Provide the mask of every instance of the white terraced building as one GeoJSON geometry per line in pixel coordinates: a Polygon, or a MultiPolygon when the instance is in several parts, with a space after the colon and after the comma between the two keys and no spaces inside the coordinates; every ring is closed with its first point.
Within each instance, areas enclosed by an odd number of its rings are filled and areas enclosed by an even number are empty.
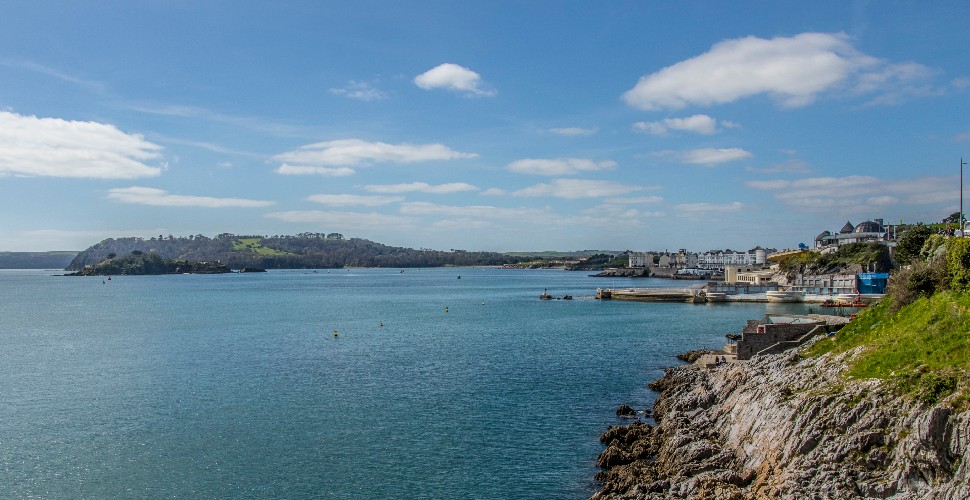
{"type": "Polygon", "coordinates": [[[654,266],[655,255],[659,256],[656,267],[693,268],[721,270],[726,266],[762,266],[766,264],[767,251],[760,246],[745,252],[740,252],[729,250],[700,253],[687,252],[683,250],[677,253],[671,253],[667,252],[656,254],[645,252],[629,252],[628,256],[629,262],[627,267],[636,268],[654,266]]]}

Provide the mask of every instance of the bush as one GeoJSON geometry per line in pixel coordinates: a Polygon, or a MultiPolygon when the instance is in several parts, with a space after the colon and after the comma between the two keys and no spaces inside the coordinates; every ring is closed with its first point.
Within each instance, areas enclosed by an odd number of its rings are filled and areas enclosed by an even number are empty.
{"type": "Polygon", "coordinates": [[[932,229],[928,226],[920,224],[912,227],[904,232],[899,239],[898,243],[894,250],[894,256],[896,261],[901,265],[908,264],[918,257],[926,241],[933,233],[932,229]]]}
{"type": "Polygon", "coordinates": [[[890,278],[886,292],[892,299],[891,311],[895,312],[921,297],[928,297],[941,290],[948,289],[951,281],[946,255],[927,261],[917,261],[908,267],[897,270],[890,278]]]}
{"type": "Polygon", "coordinates": [[[948,240],[946,255],[950,280],[950,287],[955,290],[962,291],[966,291],[970,290],[970,239],[962,238],[955,238],[948,240]]]}

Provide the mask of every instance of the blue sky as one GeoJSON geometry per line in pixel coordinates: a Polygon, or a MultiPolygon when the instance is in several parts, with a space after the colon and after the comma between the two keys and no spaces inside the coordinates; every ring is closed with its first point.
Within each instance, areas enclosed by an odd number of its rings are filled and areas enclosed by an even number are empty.
{"type": "Polygon", "coordinates": [[[234,233],[270,235],[329,231],[414,248],[520,251],[596,249],[635,250],[789,248],[852,220],[937,221],[959,208],[959,160],[970,157],[970,2],[799,2],[504,2],[291,2],[53,1],[7,3],[0,18],[0,251],[80,250],[107,237],[234,233]]]}

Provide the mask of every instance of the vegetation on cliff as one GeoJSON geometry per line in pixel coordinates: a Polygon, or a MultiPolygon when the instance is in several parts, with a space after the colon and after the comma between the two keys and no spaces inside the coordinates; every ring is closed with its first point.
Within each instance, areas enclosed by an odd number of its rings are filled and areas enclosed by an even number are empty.
{"type": "Polygon", "coordinates": [[[917,260],[892,275],[887,297],[879,305],[868,310],[831,339],[814,344],[805,354],[814,356],[830,352],[840,353],[859,348],[861,352],[850,360],[847,375],[859,379],[876,378],[890,381],[902,391],[927,403],[935,403],[956,394],[947,400],[953,407],[962,408],[970,404],[970,240],[933,235],[927,238],[917,260]]]}
{"type": "Polygon", "coordinates": [[[146,253],[136,250],[125,256],[119,257],[112,254],[107,258],[96,264],[87,266],[69,276],[100,276],[123,275],[152,275],[175,274],[219,274],[232,272],[229,267],[219,262],[193,262],[182,260],[176,260],[164,259],[156,253],[146,253]]]}
{"type": "Polygon", "coordinates": [[[276,269],[365,267],[423,267],[501,265],[519,262],[528,259],[490,252],[473,252],[461,250],[443,251],[394,247],[359,238],[345,239],[341,234],[303,233],[293,236],[243,236],[225,233],[212,238],[200,234],[188,237],[160,236],[148,239],[130,238],[107,239],[79,253],[66,269],[77,270],[101,262],[111,254],[127,255],[134,251],[158,254],[162,259],[212,262],[220,261],[234,269],[249,267],[276,269]]]}
{"type": "Polygon", "coordinates": [[[791,279],[798,274],[830,274],[846,272],[888,272],[893,266],[888,247],[879,243],[866,243],[852,243],[839,246],[837,251],[831,253],[809,252],[802,252],[786,258],[779,263],[779,270],[791,279]]]}

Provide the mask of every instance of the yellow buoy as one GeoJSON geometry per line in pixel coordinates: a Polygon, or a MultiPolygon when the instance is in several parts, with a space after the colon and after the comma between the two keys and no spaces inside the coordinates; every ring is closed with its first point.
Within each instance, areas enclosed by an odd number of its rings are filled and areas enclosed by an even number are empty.
{"type": "Polygon", "coordinates": [[[338,336],[338,330],[335,329],[333,333],[333,336],[336,337],[338,336]]]}
{"type": "Polygon", "coordinates": [[[449,307],[445,306],[444,311],[445,312],[447,313],[448,312],[448,308],[449,307]]]}

